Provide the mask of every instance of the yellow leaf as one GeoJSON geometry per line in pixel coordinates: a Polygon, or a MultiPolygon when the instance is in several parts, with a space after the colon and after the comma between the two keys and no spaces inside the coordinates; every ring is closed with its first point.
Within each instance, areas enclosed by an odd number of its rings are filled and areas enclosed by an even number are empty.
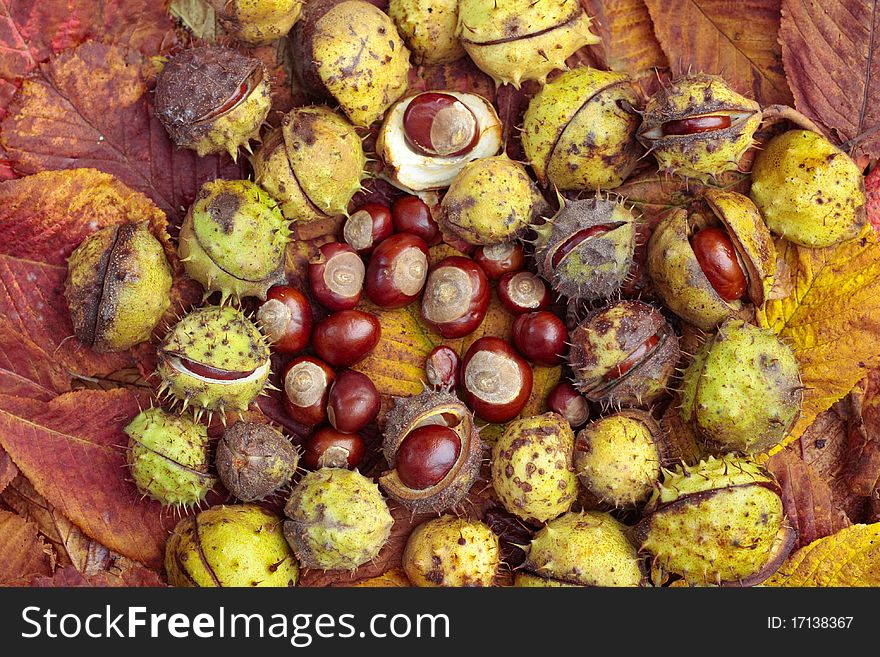
{"type": "Polygon", "coordinates": [[[352,584],[356,587],[410,587],[411,585],[403,570],[401,569],[392,569],[380,575],[352,584]]]}
{"type": "Polygon", "coordinates": [[[871,226],[866,226],[860,237],[837,246],[824,249],[807,249],[778,239],[777,280],[772,297],[757,313],[759,323],[774,330],[793,350],[798,361],[805,390],[802,411],[799,419],[782,446],[800,437],[816,416],[847,394],[868,371],[880,364],[880,245],[871,226]]]}
{"type": "Polygon", "coordinates": [[[774,575],[764,583],[765,586],[784,587],[880,586],[880,523],[866,525],[856,525],[843,529],[832,535],[818,540],[793,553],[774,575]]]}

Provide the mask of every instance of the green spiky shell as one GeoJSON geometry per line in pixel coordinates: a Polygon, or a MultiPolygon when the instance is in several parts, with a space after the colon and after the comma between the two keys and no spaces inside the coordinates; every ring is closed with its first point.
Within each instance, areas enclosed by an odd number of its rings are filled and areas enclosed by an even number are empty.
{"type": "Polygon", "coordinates": [[[201,411],[245,411],[262,391],[270,374],[270,353],[267,341],[256,326],[239,310],[228,306],[224,307],[209,306],[190,312],[169,331],[159,349],[157,371],[161,378],[163,392],[186,407],[193,406],[198,415],[201,411]],[[174,367],[177,355],[206,366],[233,372],[255,372],[252,377],[224,382],[204,379],[174,367]]]}
{"type": "Polygon", "coordinates": [[[623,283],[632,266],[636,240],[636,221],[631,210],[620,202],[609,199],[594,198],[577,201],[563,201],[559,212],[545,224],[535,228],[538,238],[535,247],[535,259],[540,275],[550,282],[556,291],[571,299],[595,300],[607,297],[617,292],[623,283]],[[553,264],[554,254],[571,238],[581,231],[608,224],[616,226],[613,230],[585,239],[565,255],[557,265],[553,264]]]}
{"type": "Polygon", "coordinates": [[[720,75],[694,74],[681,77],[663,87],[651,97],[645,107],[642,125],[638,133],[639,140],[652,152],[661,171],[705,181],[727,171],[735,170],[743,156],[752,145],[754,135],[762,120],[761,105],[732,90],[720,75]],[[729,128],[685,135],[662,135],[662,124],[690,117],[720,112],[729,112],[748,117],[741,121],[734,121],[729,128]]]}
{"type": "Polygon", "coordinates": [[[465,165],[454,179],[442,201],[442,214],[439,222],[442,228],[471,244],[480,245],[495,244],[513,239],[527,229],[547,207],[546,202],[522,165],[510,159],[505,155],[478,159],[465,165]]]}
{"type": "Polygon", "coordinates": [[[456,35],[458,19],[458,0],[390,0],[387,13],[394,21],[400,34],[413,54],[414,61],[418,64],[427,65],[449,63],[462,58],[467,54],[456,35]]]}
{"type": "Polygon", "coordinates": [[[746,580],[763,571],[769,562],[780,559],[781,540],[784,520],[783,506],[775,480],[764,468],[753,462],[733,455],[728,455],[718,459],[711,458],[693,467],[679,467],[672,471],[665,471],[663,479],[646,507],[647,515],[636,528],[635,534],[642,551],[653,555],[656,565],[665,571],[681,575],[691,584],[713,584],[746,580]]]}
{"type": "Polygon", "coordinates": [[[411,584],[421,587],[483,587],[492,586],[500,563],[499,539],[485,523],[447,515],[420,524],[410,535],[402,557],[403,567],[411,584]]]}
{"type": "Polygon", "coordinates": [[[693,425],[699,435],[713,447],[728,451],[755,453],[767,450],[782,441],[799,415],[802,393],[798,364],[790,348],[779,340],[771,331],[759,328],[736,319],[730,319],[722,324],[700,349],[683,375],[681,397],[681,418],[693,425]]]}
{"type": "Polygon", "coordinates": [[[592,311],[571,333],[568,361],[573,373],[575,386],[587,398],[604,406],[642,406],[650,404],[665,392],[679,360],[680,352],[678,337],[660,312],[653,307],[640,301],[622,300],[592,311]],[[656,346],[634,366],[617,379],[606,381],[605,377],[655,335],[659,340],[656,346]]]}
{"type": "Polygon", "coordinates": [[[568,511],[576,499],[577,479],[573,469],[572,458],[574,443],[574,434],[567,421],[554,412],[541,415],[519,419],[509,423],[493,447],[491,470],[492,483],[500,501],[509,512],[525,520],[544,522],[568,511]]]}
{"type": "Polygon", "coordinates": [[[253,160],[256,183],[263,187],[278,203],[285,218],[294,222],[306,222],[346,213],[349,201],[361,187],[366,159],[360,139],[351,124],[327,108],[316,106],[295,108],[283,117],[281,126],[269,133],[253,160]]]}
{"type": "Polygon", "coordinates": [[[266,510],[254,505],[214,506],[194,516],[183,518],[177,525],[166,545],[165,568],[169,583],[173,586],[186,587],[294,587],[299,580],[299,567],[281,531],[281,518],[266,510]]]}
{"type": "Polygon", "coordinates": [[[577,434],[575,442],[574,465],[582,485],[600,502],[618,508],[631,507],[648,499],[660,477],[663,457],[659,443],[660,428],[649,414],[638,410],[626,410],[593,421],[577,434]]]}
{"type": "Polygon", "coordinates": [[[138,414],[124,430],[130,439],[127,455],[131,473],[138,490],[165,505],[190,506],[199,503],[215,485],[216,479],[208,473],[208,441],[207,428],[184,416],[171,415],[160,408],[150,408],[138,414]]]}
{"type": "Polygon", "coordinates": [[[532,0],[461,0],[459,4],[459,17],[457,34],[467,52],[478,67],[488,74],[499,84],[511,84],[518,89],[523,80],[538,80],[542,85],[548,74],[555,69],[566,69],[565,60],[581,47],[597,43],[601,40],[590,32],[591,20],[577,0],[555,0],[551,2],[536,2],[532,0]]]}
{"type": "Polygon", "coordinates": [[[305,475],[294,489],[285,507],[285,513],[289,520],[284,521],[284,534],[303,567],[327,570],[352,570],[376,557],[390,535],[393,518],[376,484],[356,471],[338,468],[323,468],[305,475]]]}
{"type": "Polygon", "coordinates": [[[289,228],[274,200],[264,191],[250,181],[217,179],[204,184],[184,220],[179,236],[179,254],[188,275],[203,285],[207,293],[221,291],[221,304],[229,297],[238,298],[252,296],[265,300],[267,291],[272,286],[285,281],[285,251],[290,238],[289,228]]]}
{"type": "Polygon", "coordinates": [[[266,424],[240,421],[226,428],[216,449],[215,462],[221,480],[229,492],[242,501],[249,502],[260,500],[270,495],[289,482],[296,471],[300,453],[280,431],[266,424]]]}
{"type": "Polygon", "coordinates": [[[771,231],[794,243],[812,248],[827,247],[857,236],[866,220],[864,178],[859,168],[848,155],[817,133],[803,130],[792,130],[773,138],[758,155],[753,166],[751,196],[762,213],[771,231]]]}
{"type": "Polygon", "coordinates": [[[562,74],[547,84],[530,102],[524,117],[522,146],[541,184],[549,182],[561,190],[587,190],[610,189],[621,185],[635,168],[643,151],[634,137],[641,120],[634,109],[640,102],[628,76],[586,67],[580,67],[562,74]]]}
{"type": "Polygon", "coordinates": [[[386,428],[383,435],[383,452],[391,470],[381,476],[379,483],[389,497],[417,513],[442,511],[457,505],[465,498],[478,477],[483,456],[483,446],[471,411],[454,395],[443,392],[427,391],[419,395],[408,397],[395,397],[393,405],[386,417],[386,428]],[[461,447],[458,460],[450,469],[446,476],[435,486],[420,490],[412,490],[402,482],[394,469],[397,451],[405,438],[413,429],[427,424],[430,418],[437,418],[443,415],[452,415],[460,420],[451,428],[459,437],[461,447]]]}
{"type": "Polygon", "coordinates": [[[76,336],[83,343],[98,352],[122,351],[149,339],[153,330],[170,306],[170,292],[172,285],[172,274],[161,243],[151,234],[147,221],[108,227],[87,236],[71,255],[68,261],[68,272],[64,290],[76,336]]]}
{"type": "Polygon", "coordinates": [[[286,36],[301,14],[303,0],[227,0],[219,15],[219,20],[225,31],[237,40],[253,45],[266,45],[286,36]]]}
{"type": "Polygon", "coordinates": [[[549,522],[535,536],[528,548],[526,559],[516,576],[515,586],[582,586],[637,587],[642,584],[643,576],[636,550],[627,537],[626,527],[607,513],[590,511],[586,512],[569,512],[549,522]]]}

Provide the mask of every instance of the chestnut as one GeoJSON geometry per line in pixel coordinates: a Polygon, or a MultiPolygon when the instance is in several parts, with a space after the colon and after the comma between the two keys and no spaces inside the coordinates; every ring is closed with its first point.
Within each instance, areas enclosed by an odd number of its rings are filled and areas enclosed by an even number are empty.
{"type": "Polygon", "coordinates": [[[403,128],[406,141],[413,150],[424,155],[446,157],[453,157],[466,154],[475,148],[480,137],[477,119],[472,110],[458,98],[452,95],[440,92],[427,92],[418,95],[408,104],[403,116],[403,128]]]}
{"type": "Polygon", "coordinates": [[[543,279],[529,271],[521,271],[504,274],[498,283],[497,290],[499,298],[504,306],[512,313],[519,314],[537,310],[541,310],[549,306],[551,299],[549,289],[543,279]]]}
{"type": "Polygon", "coordinates": [[[590,415],[589,405],[585,397],[581,395],[570,382],[561,382],[549,394],[546,402],[548,409],[560,415],[567,420],[570,426],[574,429],[586,423],[590,415]]]}
{"type": "Polygon", "coordinates": [[[273,350],[279,353],[294,354],[303,350],[308,344],[311,335],[313,319],[311,307],[307,298],[299,289],[280,284],[269,289],[267,293],[267,300],[261,304],[256,314],[257,322],[265,335],[271,340],[273,350]]]}
{"type": "Polygon", "coordinates": [[[318,359],[308,356],[293,359],[284,370],[283,381],[283,401],[286,412],[294,421],[307,426],[314,426],[326,420],[326,406],[330,388],[336,375],[330,366],[318,359]]]}
{"type": "Polygon", "coordinates": [[[321,245],[318,257],[309,264],[308,271],[312,294],[318,302],[331,311],[347,310],[355,307],[360,299],[365,275],[365,267],[362,259],[351,246],[337,242],[321,245]]]}
{"type": "Polygon", "coordinates": [[[460,359],[457,353],[450,347],[442,345],[433,349],[427,358],[425,364],[425,371],[427,382],[435,388],[448,391],[454,389],[458,384],[460,365],[460,359]]]}
{"type": "Polygon", "coordinates": [[[442,240],[441,232],[437,223],[433,218],[431,211],[428,205],[417,196],[408,195],[398,199],[392,204],[391,211],[394,229],[398,233],[410,233],[422,238],[430,247],[439,244],[442,240]]]}
{"type": "Polygon", "coordinates": [[[330,390],[327,403],[327,417],[333,428],[342,433],[357,433],[377,417],[380,406],[380,396],[375,386],[369,377],[362,373],[352,370],[347,370],[338,374],[330,390]]]}
{"type": "Polygon", "coordinates": [[[563,321],[554,313],[547,311],[537,311],[520,315],[513,324],[513,343],[517,350],[527,359],[538,364],[550,366],[561,364],[564,360],[567,351],[568,331],[563,321]]]}
{"type": "Polygon", "coordinates": [[[497,337],[483,337],[472,344],[465,355],[462,365],[462,384],[464,400],[477,416],[488,422],[503,423],[515,418],[523,409],[531,394],[533,375],[528,363],[519,356],[510,344],[497,337]]]}
{"type": "Polygon", "coordinates": [[[489,284],[486,275],[477,263],[468,258],[460,256],[450,256],[439,262],[431,271],[426,282],[421,305],[421,314],[426,323],[443,337],[449,339],[462,337],[471,333],[479,327],[486,315],[489,303],[489,284]]]}
{"type": "Polygon", "coordinates": [[[503,242],[497,244],[477,247],[474,253],[473,258],[483,269],[490,280],[496,280],[509,273],[514,273],[523,269],[525,265],[525,258],[523,246],[516,242],[503,242]]]}
{"type": "Polygon", "coordinates": [[[316,431],[305,440],[302,461],[303,465],[310,470],[317,470],[324,467],[355,469],[361,462],[365,452],[365,441],[359,434],[342,433],[331,427],[325,426],[316,431]]]}
{"type": "Polygon", "coordinates": [[[461,440],[457,433],[449,427],[433,424],[419,427],[407,434],[398,448],[395,459],[395,466],[400,481],[411,489],[422,490],[436,485],[445,478],[457,461],[461,450],[461,440]]]}
{"type": "Polygon", "coordinates": [[[361,255],[371,254],[375,246],[393,234],[393,222],[390,208],[381,204],[369,202],[362,205],[345,220],[342,233],[344,241],[361,255]]]}
{"type": "Polygon", "coordinates": [[[344,310],[332,314],[318,323],[313,330],[312,343],[315,351],[318,356],[334,367],[349,367],[360,361],[374,349],[381,336],[381,327],[378,319],[373,314],[357,310],[344,310]]]}
{"type": "Polygon", "coordinates": [[[716,227],[706,227],[694,234],[691,238],[691,246],[702,271],[720,297],[727,302],[735,301],[743,297],[747,290],[748,280],[738,257],[732,240],[724,229],[716,227]]]}
{"type": "Polygon", "coordinates": [[[399,308],[407,305],[417,298],[424,286],[428,271],[429,253],[428,246],[422,238],[407,232],[391,236],[378,245],[373,253],[366,271],[366,294],[373,303],[384,308],[399,308]]]}

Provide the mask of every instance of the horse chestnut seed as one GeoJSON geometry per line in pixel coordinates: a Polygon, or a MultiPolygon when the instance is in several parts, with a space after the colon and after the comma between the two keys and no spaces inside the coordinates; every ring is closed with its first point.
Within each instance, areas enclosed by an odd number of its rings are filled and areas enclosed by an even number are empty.
{"type": "Polygon", "coordinates": [[[377,203],[365,203],[349,216],[343,226],[343,240],[361,255],[371,254],[375,246],[393,234],[393,223],[391,211],[388,207],[377,203]]]}
{"type": "Polygon", "coordinates": [[[486,315],[489,303],[489,282],[483,270],[471,259],[459,256],[451,256],[438,263],[429,274],[422,299],[421,312],[423,318],[429,326],[443,337],[449,339],[463,337],[473,332],[479,327],[486,315]]]}
{"type": "Polygon", "coordinates": [[[731,239],[723,229],[716,227],[707,227],[695,233],[691,239],[691,245],[700,267],[712,286],[722,299],[728,302],[740,299],[746,291],[748,282],[731,239]]]}
{"type": "Polygon", "coordinates": [[[381,326],[378,319],[373,314],[357,310],[344,310],[332,314],[317,324],[314,329],[312,343],[317,355],[334,367],[350,367],[365,358],[375,347],[381,336],[381,326]]]}
{"type": "Polygon", "coordinates": [[[410,233],[423,239],[430,247],[440,243],[442,239],[439,227],[433,217],[429,206],[417,196],[405,196],[396,200],[391,207],[392,218],[395,231],[399,233],[410,233]]]}
{"type": "Polygon", "coordinates": [[[516,348],[524,357],[533,362],[541,365],[554,366],[563,362],[567,350],[568,332],[562,320],[552,312],[544,311],[537,311],[518,316],[513,325],[513,341],[516,348]]]}
{"type": "Polygon", "coordinates": [[[327,405],[327,414],[330,424],[338,431],[345,433],[355,433],[359,431],[376,418],[379,411],[380,401],[379,393],[370,378],[363,373],[352,370],[347,370],[338,374],[330,390],[327,405]]]}
{"type": "Polygon", "coordinates": [[[308,271],[312,292],[316,300],[331,311],[338,311],[354,308],[360,299],[365,275],[365,267],[362,259],[350,245],[334,242],[320,246],[318,257],[309,264],[308,271]]]}
{"type": "Polygon", "coordinates": [[[483,269],[490,280],[496,280],[509,273],[522,270],[525,265],[525,258],[523,246],[515,242],[503,242],[497,244],[477,247],[474,253],[473,258],[483,269]]]}
{"type": "Polygon", "coordinates": [[[495,337],[483,337],[473,343],[467,352],[463,361],[462,384],[465,402],[477,416],[488,422],[503,423],[515,418],[523,409],[531,393],[533,376],[531,368],[506,341],[495,337]]]}
{"type": "Polygon", "coordinates": [[[425,372],[427,381],[431,386],[443,390],[452,390],[457,386],[460,368],[460,358],[454,350],[447,346],[441,345],[432,350],[425,362],[425,372]]]}
{"type": "Polygon", "coordinates": [[[550,303],[550,294],[548,288],[543,279],[528,271],[521,271],[517,272],[511,272],[502,276],[498,284],[497,291],[502,304],[512,313],[519,314],[546,308],[550,303]]]}
{"type": "Polygon", "coordinates": [[[437,425],[425,425],[414,430],[408,434],[401,444],[396,455],[396,470],[401,481],[411,489],[422,490],[438,484],[449,472],[457,460],[461,449],[461,442],[457,433],[448,427],[437,425]]]}
{"type": "Polygon", "coordinates": [[[314,426],[324,421],[326,417],[326,406],[330,388],[335,378],[335,373],[327,364],[313,357],[305,356],[293,359],[285,369],[283,378],[284,406],[287,413],[294,421],[307,426],[314,426]]]}
{"type": "Polygon", "coordinates": [[[463,155],[473,150],[479,140],[479,131],[476,117],[468,106],[452,95],[436,92],[421,93],[407,106],[403,118],[403,128],[407,142],[413,150],[427,156],[452,157],[463,155]]]}
{"type": "Polygon", "coordinates": [[[354,469],[361,463],[365,452],[365,442],[359,434],[353,434],[343,433],[331,427],[324,426],[309,436],[304,444],[303,464],[307,469],[316,470],[325,467],[354,469]]]}
{"type": "Polygon", "coordinates": [[[269,289],[267,293],[267,300],[259,306],[256,316],[257,321],[263,333],[271,340],[273,351],[285,354],[294,354],[303,350],[308,344],[311,335],[313,319],[311,307],[307,298],[299,289],[280,284],[269,289]]]}
{"type": "Polygon", "coordinates": [[[581,395],[570,382],[562,382],[553,389],[547,399],[547,405],[548,409],[560,415],[567,420],[571,428],[576,428],[586,423],[590,415],[589,405],[585,397],[581,395]]]}
{"type": "Polygon", "coordinates": [[[378,306],[385,308],[398,308],[407,305],[417,298],[424,286],[428,271],[429,253],[428,247],[423,239],[413,234],[403,233],[391,236],[375,248],[366,271],[366,292],[369,299],[378,306]]]}

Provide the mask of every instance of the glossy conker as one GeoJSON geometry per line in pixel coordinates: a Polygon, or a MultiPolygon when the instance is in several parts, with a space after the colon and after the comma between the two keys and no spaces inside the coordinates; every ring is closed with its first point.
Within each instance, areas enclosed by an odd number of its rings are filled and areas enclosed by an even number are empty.
{"type": "Polygon", "coordinates": [[[481,267],[472,260],[461,256],[451,256],[439,262],[430,272],[425,287],[421,305],[421,314],[426,323],[443,337],[449,339],[462,337],[471,333],[477,329],[485,317],[489,303],[489,282],[481,267]]]}
{"type": "Polygon", "coordinates": [[[477,416],[488,422],[503,423],[515,418],[523,409],[531,394],[533,374],[527,362],[521,358],[510,344],[497,337],[483,337],[472,344],[463,359],[461,376],[464,400],[477,416]]]}
{"type": "Polygon", "coordinates": [[[332,242],[320,247],[318,257],[309,264],[308,273],[313,296],[322,305],[332,311],[344,310],[354,308],[360,299],[363,287],[365,272],[364,262],[352,247],[344,243],[332,242]]]}
{"type": "Polygon", "coordinates": [[[571,428],[576,428],[586,423],[590,415],[589,405],[585,397],[580,394],[570,382],[562,382],[553,389],[547,399],[547,405],[548,409],[560,415],[567,420],[571,428]]]}
{"type": "Polygon", "coordinates": [[[549,306],[551,299],[548,287],[542,278],[528,271],[520,271],[504,274],[498,283],[497,290],[499,298],[504,306],[512,313],[519,314],[543,309],[549,306]]]}
{"type": "Polygon", "coordinates": [[[318,356],[334,367],[348,367],[354,365],[368,355],[375,347],[381,336],[381,328],[379,320],[373,314],[357,310],[344,310],[332,314],[318,323],[313,330],[312,343],[315,351],[318,356]]]}
{"type": "Polygon", "coordinates": [[[380,396],[375,386],[369,377],[362,373],[352,370],[346,370],[338,374],[330,390],[327,405],[327,414],[329,422],[337,431],[345,433],[355,433],[359,431],[376,418],[380,407],[380,396]]]}
{"type": "Polygon", "coordinates": [[[365,452],[365,442],[359,434],[343,433],[329,426],[318,429],[305,440],[302,462],[305,467],[311,470],[317,470],[324,467],[329,467],[353,469],[361,463],[365,452]]]}
{"type": "Polygon", "coordinates": [[[523,246],[516,242],[504,242],[497,244],[477,247],[473,255],[474,260],[481,266],[490,280],[496,280],[509,273],[522,270],[525,265],[525,258],[523,246]]]}
{"type": "Polygon", "coordinates": [[[469,107],[454,96],[438,92],[428,92],[417,95],[408,105],[403,115],[403,127],[406,140],[410,147],[423,155],[445,157],[452,157],[466,154],[476,146],[480,136],[476,117],[469,107]]]}
{"type": "Polygon", "coordinates": [[[347,218],[344,224],[342,233],[344,241],[361,255],[371,254],[375,246],[393,234],[393,222],[390,208],[384,205],[370,202],[361,206],[347,218]]]}
{"type": "Polygon", "coordinates": [[[273,350],[280,353],[293,354],[301,351],[307,346],[311,336],[313,320],[311,307],[307,298],[299,289],[280,284],[269,289],[267,293],[267,300],[260,305],[256,315],[257,322],[265,335],[271,340],[273,350]]]}
{"type": "Polygon", "coordinates": [[[384,308],[397,308],[407,305],[417,298],[425,284],[428,271],[429,253],[428,246],[422,238],[407,232],[390,236],[374,250],[366,271],[365,287],[368,298],[377,305],[384,308]]]}
{"type": "Polygon", "coordinates": [[[702,271],[720,297],[728,302],[740,299],[746,291],[748,283],[746,275],[739,261],[736,250],[730,237],[722,228],[714,227],[707,227],[695,233],[691,239],[691,246],[702,271]]]}
{"type": "Polygon", "coordinates": [[[417,196],[408,195],[395,200],[391,208],[394,230],[398,233],[410,233],[422,238],[430,247],[442,242],[442,236],[438,224],[434,219],[428,205],[417,196]]]}
{"type": "Polygon", "coordinates": [[[332,368],[320,360],[309,356],[294,358],[285,368],[283,378],[283,401],[286,412],[294,421],[307,426],[314,426],[326,420],[326,406],[330,388],[335,378],[335,374],[332,368]]]}
{"type": "Polygon", "coordinates": [[[537,311],[520,315],[513,324],[513,342],[518,351],[527,359],[538,364],[550,366],[561,364],[564,360],[567,351],[568,331],[563,321],[554,313],[547,311],[537,311]]]}
{"type": "Polygon", "coordinates": [[[448,427],[433,424],[419,427],[411,432],[405,437],[397,451],[395,465],[400,480],[407,486],[416,490],[422,490],[438,484],[449,472],[457,460],[461,449],[461,441],[457,433],[448,427]]]}
{"type": "Polygon", "coordinates": [[[425,373],[428,384],[442,390],[451,390],[457,387],[460,368],[460,359],[456,351],[444,344],[433,349],[427,358],[425,364],[425,373]]]}

